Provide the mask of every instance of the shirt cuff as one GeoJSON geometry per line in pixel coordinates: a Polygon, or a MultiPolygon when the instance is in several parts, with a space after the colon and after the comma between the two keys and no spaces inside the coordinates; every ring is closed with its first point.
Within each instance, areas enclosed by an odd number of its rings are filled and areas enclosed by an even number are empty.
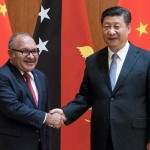
{"type": "Polygon", "coordinates": [[[44,124],[46,120],[47,117],[47,113],[45,113],[45,117],[43,123],[44,124]]]}

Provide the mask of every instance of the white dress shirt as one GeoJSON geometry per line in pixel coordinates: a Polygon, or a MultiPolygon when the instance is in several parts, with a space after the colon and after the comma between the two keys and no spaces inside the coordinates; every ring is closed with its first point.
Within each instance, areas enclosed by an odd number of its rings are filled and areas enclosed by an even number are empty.
{"type": "MultiPolygon", "coordinates": [[[[30,76],[31,77],[30,80],[35,94],[36,98],[37,102],[38,100],[38,92],[35,82],[33,74],[31,72],[27,72],[30,76]]],[[[20,71],[23,76],[24,72],[22,71],[20,71]]]]}
{"type": "MultiPolygon", "coordinates": [[[[118,78],[120,73],[125,59],[129,48],[129,42],[127,42],[125,46],[117,52],[118,57],[117,60],[117,67],[116,80],[116,82],[118,78]]],[[[110,65],[112,60],[112,55],[115,53],[112,51],[111,50],[108,46],[108,61],[109,67],[110,69],[110,65]]]]}
{"type": "MultiPolygon", "coordinates": [[[[38,101],[38,92],[35,82],[33,74],[31,72],[27,72],[30,76],[32,78],[30,78],[33,89],[34,90],[37,101],[38,101]]],[[[47,113],[45,113],[45,117],[43,121],[43,123],[45,123],[47,115],[47,113]]],[[[20,71],[23,76],[24,72],[22,71],[20,71]]],[[[25,79],[25,78],[24,77],[24,79],[25,79]]]]}

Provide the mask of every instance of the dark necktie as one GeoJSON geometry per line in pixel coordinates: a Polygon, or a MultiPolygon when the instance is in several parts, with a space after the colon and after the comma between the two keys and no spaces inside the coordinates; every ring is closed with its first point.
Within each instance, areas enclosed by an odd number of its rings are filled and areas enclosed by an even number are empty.
{"type": "Polygon", "coordinates": [[[38,102],[34,91],[32,86],[30,78],[31,78],[29,74],[25,72],[24,75],[25,80],[26,78],[26,82],[30,90],[35,102],[36,106],[38,106],[38,102]]]}
{"type": "Polygon", "coordinates": [[[116,83],[116,79],[117,67],[117,61],[118,55],[117,54],[113,54],[112,57],[112,61],[110,67],[109,73],[110,79],[112,90],[114,89],[116,83]]]}

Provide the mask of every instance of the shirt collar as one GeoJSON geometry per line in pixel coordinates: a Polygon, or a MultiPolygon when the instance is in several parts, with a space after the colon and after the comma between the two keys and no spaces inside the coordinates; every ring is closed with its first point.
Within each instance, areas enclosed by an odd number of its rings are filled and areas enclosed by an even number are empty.
{"type": "MultiPolygon", "coordinates": [[[[118,59],[124,60],[127,54],[129,47],[129,42],[127,41],[126,45],[121,49],[117,52],[118,57],[120,58],[118,59]]],[[[111,50],[108,46],[108,57],[110,61],[112,57],[112,55],[115,53],[112,51],[111,50]]]]}
{"type": "MultiPolygon", "coordinates": [[[[27,72],[30,76],[33,80],[34,78],[34,77],[32,73],[33,72],[27,72]]],[[[23,71],[19,70],[23,76],[24,72],[23,71]]]]}

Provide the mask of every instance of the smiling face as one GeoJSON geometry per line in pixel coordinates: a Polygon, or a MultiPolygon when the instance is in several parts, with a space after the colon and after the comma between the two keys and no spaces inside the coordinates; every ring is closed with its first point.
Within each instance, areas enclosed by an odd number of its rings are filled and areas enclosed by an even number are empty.
{"type": "Polygon", "coordinates": [[[125,23],[124,18],[123,16],[106,16],[103,21],[102,26],[102,30],[103,38],[106,43],[111,50],[115,52],[116,52],[125,46],[125,45],[128,40],[128,35],[130,34],[131,28],[129,24],[125,23]]]}
{"type": "MultiPolygon", "coordinates": [[[[23,54],[21,52],[17,51],[9,50],[9,55],[10,61],[14,66],[20,70],[25,72],[29,72],[33,70],[36,66],[38,61],[39,55],[34,56],[34,54],[33,56],[31,52],[28,56],[23,56],[23,54]]],[[[32,51],[32,50],[37,48],[36,45],[35,41],[29,36],[27,35],[17,35],[17,36],[14,41],[13,48],[13,49],[20,50],[20,51],[27,50],[32,51]]]]}

